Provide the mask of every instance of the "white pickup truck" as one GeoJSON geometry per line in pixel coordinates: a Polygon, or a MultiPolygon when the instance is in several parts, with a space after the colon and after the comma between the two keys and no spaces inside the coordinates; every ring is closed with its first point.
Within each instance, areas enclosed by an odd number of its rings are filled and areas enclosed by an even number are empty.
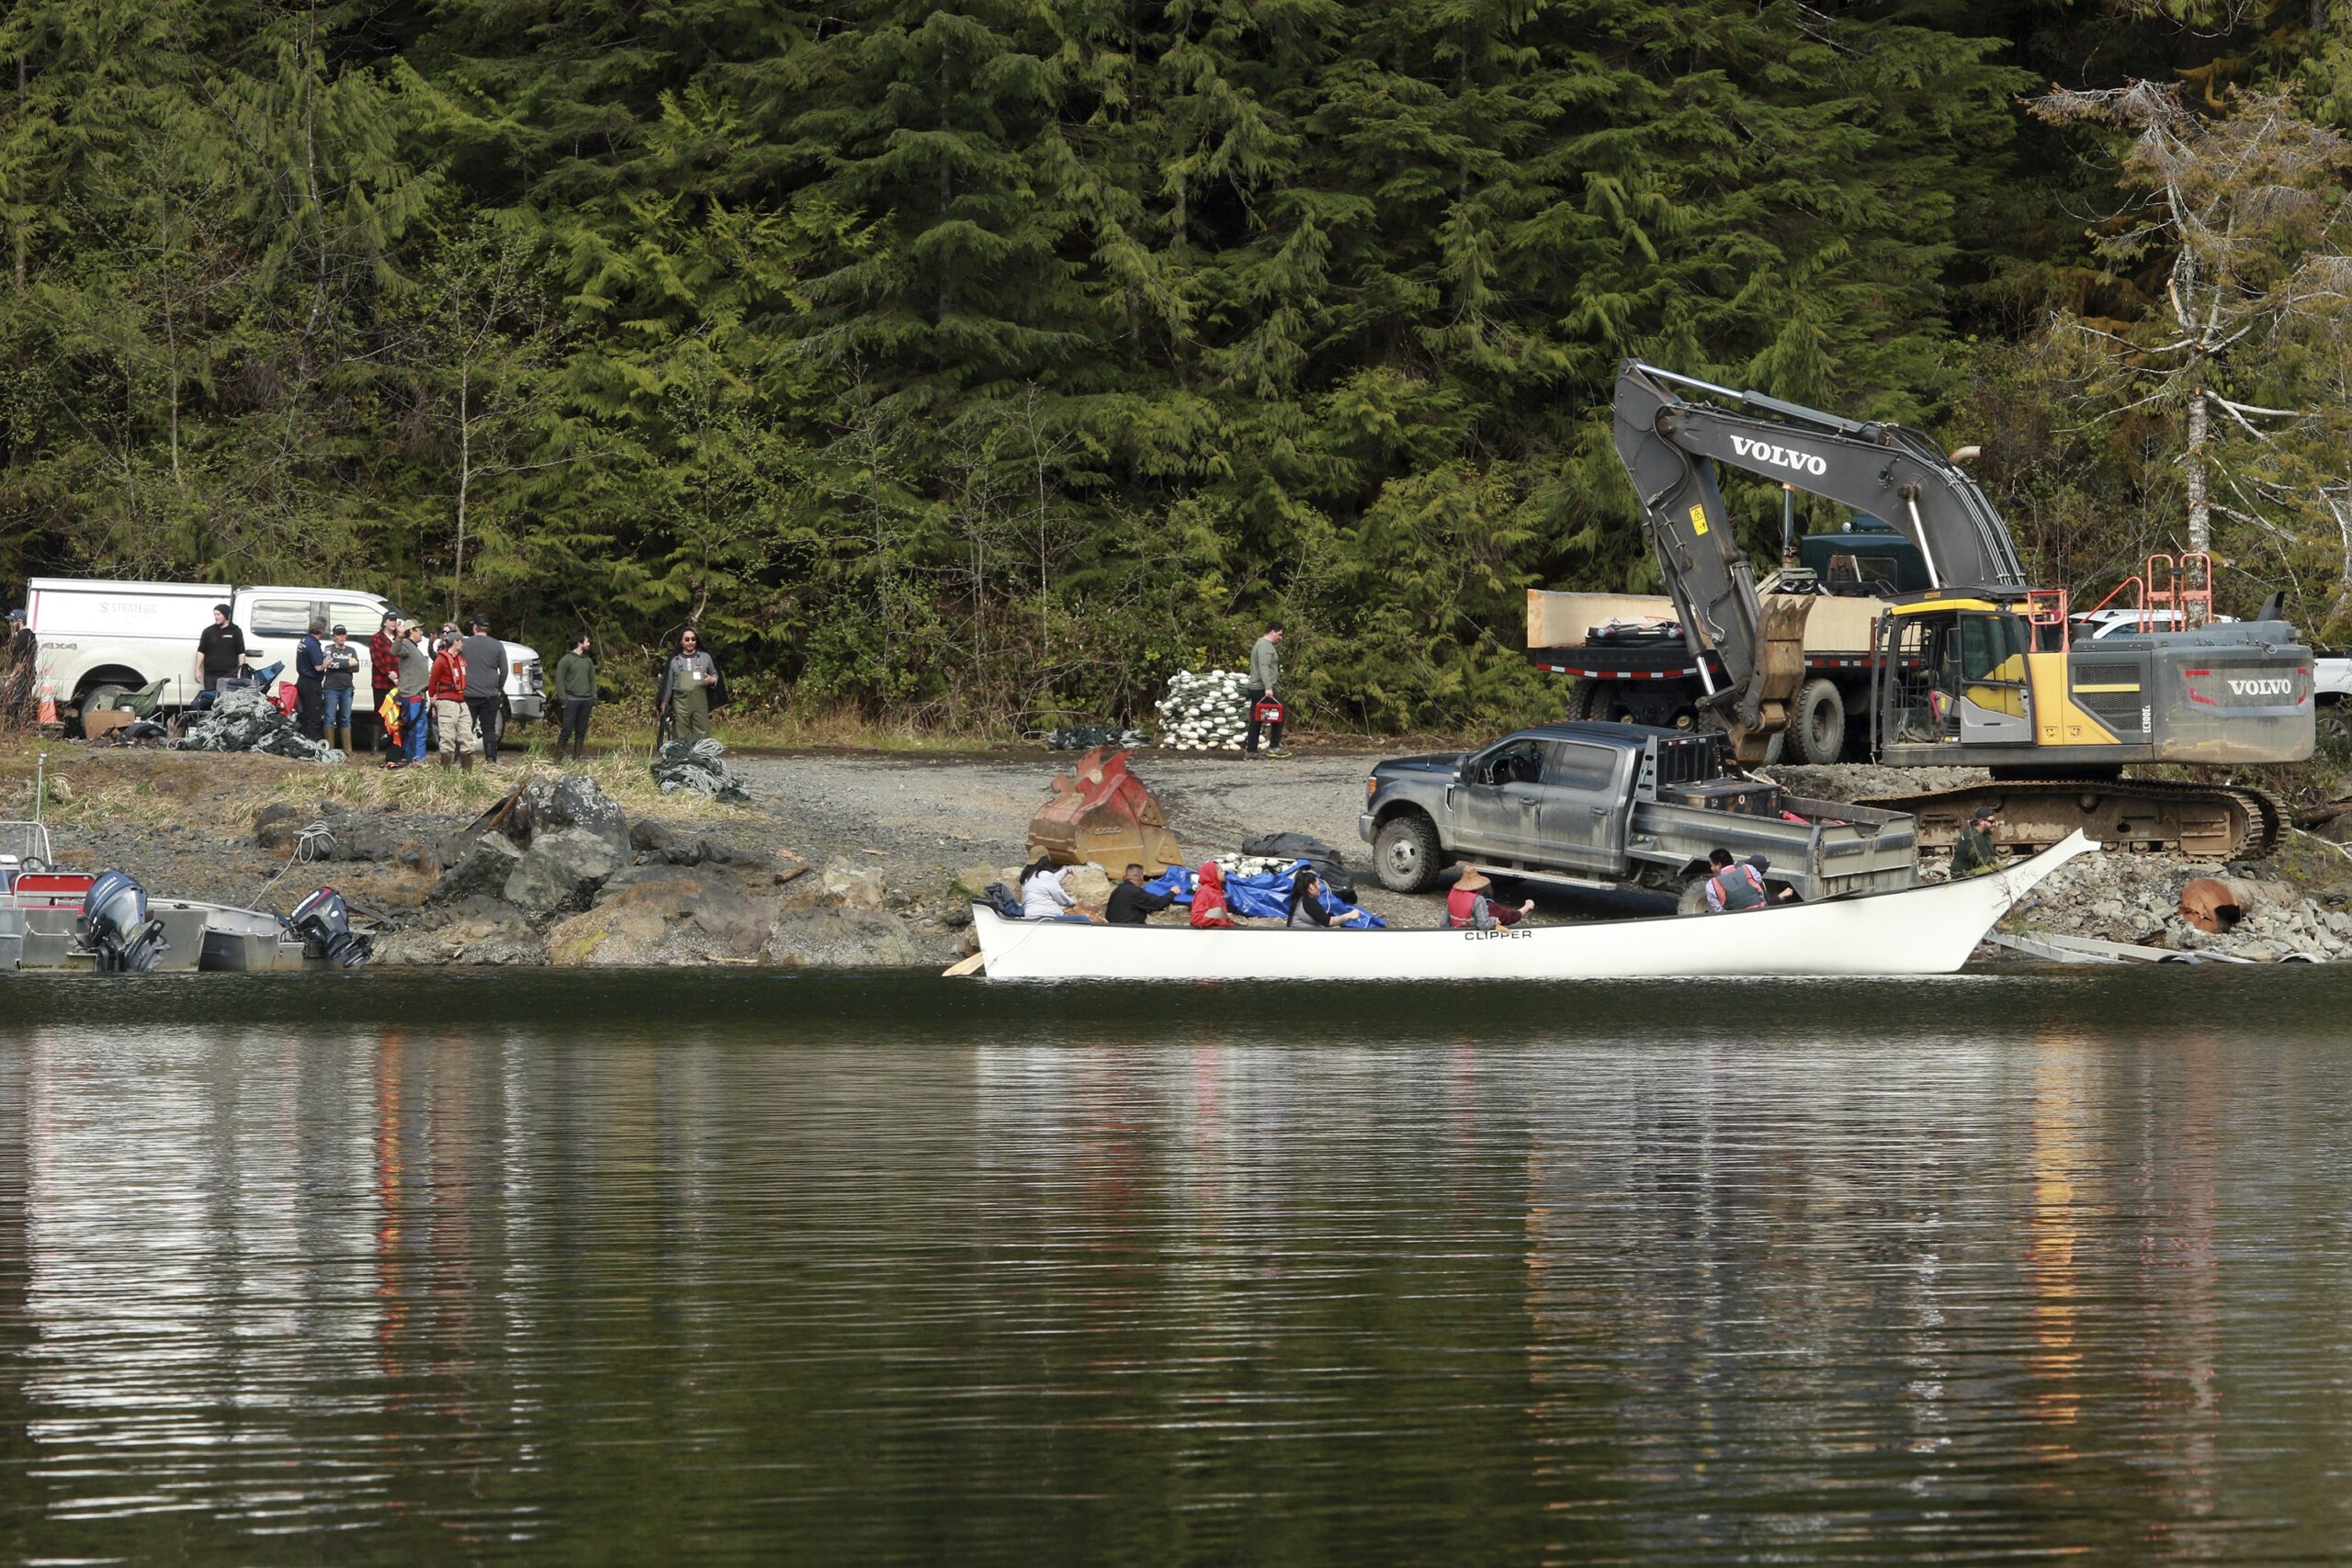
{"type": "MultiPolygon", "coordinates": [[[[38,641],[40,675],[51,683],[60,705],[75,715],[163,680],[162,706],[185,707],[198,693],[197,644],[216,604],[228,604],[256,669],[282,661],[291,672],[296,645],[315,617],[344,626],[361,654],[361,669],[354,681],[364,710],[372,681],[366,649],[386,612],[398,609],[380,595],[350,590],[271,585],[243,587],[96,580],[35,579],[28,584],[27,622],[38,641]]],[[[505,691],[510,720],[534,720],[544,714],[544,677],[538,655],[526,646],[505,641],[509,670],[505,691]]]]}

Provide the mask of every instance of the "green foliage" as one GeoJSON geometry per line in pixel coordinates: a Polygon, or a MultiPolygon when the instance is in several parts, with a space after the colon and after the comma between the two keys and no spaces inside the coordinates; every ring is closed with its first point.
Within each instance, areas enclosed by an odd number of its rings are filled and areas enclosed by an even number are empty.
{"type": "MultiPolygon", "coordinates": [[[[1559,697],[1521,653],[1528,586],[1646,586],[1653,579],[1606,431],[1609,380],[1626,354],[1856,412],[1919,419],[2007,407],[1995,390],[2047,377],[2023,339],[2064,281],[2094,273],[2086,239],[2050,220],[2083,178],[2018,119],[2015,96],[2109,56],[2216,70],[2219,56],[2157,6],[2121,19],[2039,0],[1186,0],[1157,5],[848,0],[821,13],[726,1],[296,9],[254,0],[22,0],[0,20],[0,544],[9,570],[335,578],[430,607],[481,608],[545,646],[576,626],[649,654],[687,619],[706,626],[749,697],[968,727],[1144,711],[1172,668],[1239,660],[1268,613],[1287,618],[1296,700],[1325,722],[1468,728],[1550,712],[1559,697]]],[[[2016,490],[2057,557],[2078,522],[2125,491],[2112,430],[2046,458],[2016,490]]],[[[1735,485],[1731,501],[1758,548],[1778,536],[1777,492],[1735,485]]],[[[2321,61],[2266,11],[2244,58],[2321,61]]]]}

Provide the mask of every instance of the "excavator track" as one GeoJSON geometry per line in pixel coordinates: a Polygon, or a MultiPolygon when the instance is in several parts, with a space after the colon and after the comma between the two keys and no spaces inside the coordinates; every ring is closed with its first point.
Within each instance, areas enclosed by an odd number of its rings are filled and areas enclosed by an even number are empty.
{"type": "Polygon", "coordinates": [[[2283,804],[2267,791],[2244,785],[2216,785],[2154,780],[1999,780],[1947,790],[1868,798],[1859,804],[1913,815],[1921,848],[1950,848],[1975,809],[1989,803],[1997,812],[1996,840],[2006,848],[2036,849],[2055,843],[2078,828],[2111,851],[2176,852],[2219,860],[2251,860],[2272,854],[2280,841],[2287,818],[2283,804]]]}

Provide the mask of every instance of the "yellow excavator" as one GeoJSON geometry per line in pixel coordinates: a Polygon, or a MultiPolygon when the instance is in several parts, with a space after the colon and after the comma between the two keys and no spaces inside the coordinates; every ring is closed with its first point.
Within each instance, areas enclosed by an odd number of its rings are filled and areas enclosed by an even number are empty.
{"type": "MultiPolygon", "coordinates": [[[[1761,763],[1795,716],[1799,695],[1831,685],[1804,646],[1807,618],[1836,599],[1869,599],[1863,640],[1839,674],[1868,705],[1869,755],[1886,765],[1985,767],[1992,783],[1867,802],[1914,815],[1923,846],[1951,842],[1978,806],[1996,807],[2004,842],[2021,847],[2052,844],[2077,828],[2113,848],[2176,850],[2221,857],[2267,854],[2284,827],[2280,803],[2258,788],[2123,777],[2126,765],[2155,763],[2235,764],[2303,761],[2314,750],[2313,654],[2271,610],[2252,622],[2212,622],[2210,563],[2145,583],[2136,625],[2106,624],[2096,641],[2076,641],[2064,591],[2030,587],[2004,520],[1960,462],[1923,433],[1891,423],[1857,421],[1629,361],[1621,367],[1614,397],[1614,444],[1635,490],[1679,626],[1679,669],[1698,682],[1694,705],[1727,731],[1736,759],[1761,763]],[[1839,581],[1785,567],[1760,595],[1716,483],[1723,464],[1842,503],[1916,547],[1925,584],[1907,592],[1883,575],[1847,570],[1839,581]]],[[[1613,662],[1638,666],[1643,649],[1626,649],[1613,662]]]]}

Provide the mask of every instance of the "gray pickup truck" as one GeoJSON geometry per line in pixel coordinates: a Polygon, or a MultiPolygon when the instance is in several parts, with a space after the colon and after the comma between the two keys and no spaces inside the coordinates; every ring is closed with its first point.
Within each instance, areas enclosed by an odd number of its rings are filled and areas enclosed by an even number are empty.
{"type": "Polygon", "coordinates": [[[1917,883],[1917,836],[1911,817],[1881,809],[1789,796],[1770,783],[1726,773],[1715,736],[1624,724],[1586,722],[1522,729],[1475,752],[1401,758],[1379,762],[1369,776],[1359,833],[1373,846],[1375,873],[1390,890],[1414,893],[1430,886],[1446,864],[1466,860],[1518,877],[1585,886],[1637,886],[1677,895],[1686,913],[1703,908],[1708,853],[1718,846],[1743,859],[1759,852],[1768,858],[1767,886],[1790,887],[1804,900],[1858,891],[1905,888],[1917,883]]]}

